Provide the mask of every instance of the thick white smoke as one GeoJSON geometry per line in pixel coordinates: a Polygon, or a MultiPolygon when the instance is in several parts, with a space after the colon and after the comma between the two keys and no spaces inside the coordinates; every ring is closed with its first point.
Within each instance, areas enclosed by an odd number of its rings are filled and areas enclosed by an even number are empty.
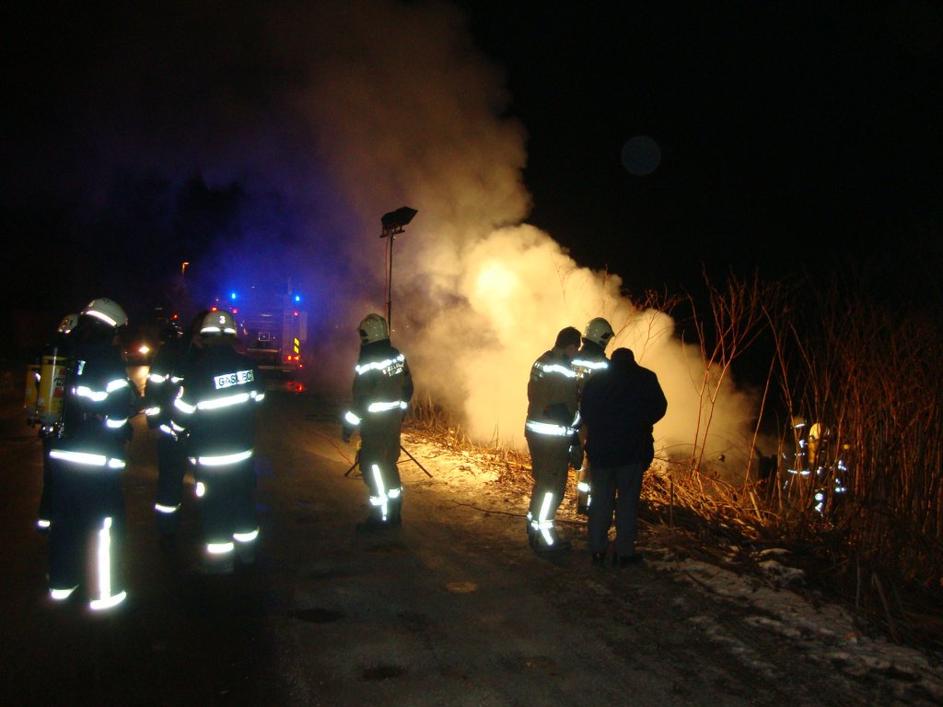
{"type": "MultiPolygon", "coordinates": [[[[593,316],[606,316],[619,333],[612,347],[631,347],[642,364],[656,371],[669,399],[669,413],[655,431],[662,449],[689,450],[696,434],[703,370],[696,347],[685,349],[673,335],[673,323],[665,313],[637,310],[621,292],[620,278],[579,267],[549,235],[524,223],[531,199],[521,178],[526,156],[524,128],[501,114],[507,100],[500,73],[474,49],[458,12],[444,4],[403,6],[389,1],[338,5],[329,15],[330,34],[295,17],[295,40],[318,43],[305,83],[296,98],[317,137],[320,154],[339,176],[343,194],[362,219],[364,237],[353,240],[349,254],[364,265],[363,297],[349,312],[348,329],[371,308],[383,312],[384,244],[377,239],[379,214],[406,204],[420,212],[394,247],[394,343],[408,352],[420,390],[462,412],[472,437],[520,445],[526,406],[526,383],[532,361],[551,345],[558,330],[569,324],[582,329],[593,316]]],[[[745,397],[727,385],[714,413],[709,454],[728,453],[749,434],[749,406],[745,397]]]]}
{"type": "MultiPolygon", "coordinates": [[[[157,174],[174,183],[199,175],[211,186],[237,185],[247,205],[203,266],[237,272],[267,263],[266,272],[304,272],[304,290],[317,302],[314,370],[341,390],[348,387],[357,344],[356,323],[369,311],[384,312],[385,243],[379,239],[381,214],[407,204],[420,212],[395,244],[393,340],[409,356],[420,391],[462,415],[474,439],[521,444],[529,367],[565,325],[583,329],[590,317],[607,316],[619,334],[613,346],[631,346],[640,362],[656,371],[669,399],[668,417],[655,428],[660,447],[683,454],[695,439],[701,403],[697,391],[704,374],[696,350],[681,347],[666,314],[634,309],[618,276],[583,269],[548,235],[525,223],[532,202],[522,179],[526,158],[526,127],[505,114],[509,101],[502,73],[475,48],[461,11],[446,3],[381,0],[336,0],[314,3],[279,2],[244,6],[230,13],[228,5],[181,3],[174,13],[160,8],[141,20],[137,8],[116,18],[114,36],[100,42],[87,68],[89,86],[76,88],[74,104],[88,116],[76,132],[90,134],[89,144],[101,145],[92,158],[79,160],[121,184],[124,173],[157,174]]],[[[712,456],[743,439],[750,406],[728,383],[714,414],[712,456]]],[[[106,177],[90,181],[108,186],[106,177]]]]}

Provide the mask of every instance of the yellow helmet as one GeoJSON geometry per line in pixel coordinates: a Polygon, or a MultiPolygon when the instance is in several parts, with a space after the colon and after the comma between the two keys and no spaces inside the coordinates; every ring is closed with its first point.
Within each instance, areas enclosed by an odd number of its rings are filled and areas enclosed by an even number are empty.
{"type": "Polygon", "coordinates": [[[371,343],[389,338],[389,332],[386,320],[380,314],[370,313],[360,323],[358,329],[362,344],[371,343]]]}
{"type": "Polygon", "coordinates": [[[604,350],[608,343],[615,334],[610,324],[605,318],[598,317],[589,321],[582,338],[597,344],[604,350]]]}
{"type": "Polygon", "coordinates": [[[224,311],[211,311],[204,316],[201,323],[200,334],[219,335],[235,335],[237,332],[236,324],[230,312],[224,311]]]}

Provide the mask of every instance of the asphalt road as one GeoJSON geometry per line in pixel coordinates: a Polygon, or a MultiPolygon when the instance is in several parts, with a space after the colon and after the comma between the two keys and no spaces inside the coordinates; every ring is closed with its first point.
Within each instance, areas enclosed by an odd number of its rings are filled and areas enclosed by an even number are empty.
{"type": "Polygon", "coordinates": [[[580,550],[554,562],[536,558],[526,546],[521,519],[458,506],[451,490],[410,465],[402,467],[406,490],[403,529],[377,535],[358,535],[354,526],[367,512],[365,488],[338,454],[337,410],[311,396],[272,389],[260,413],[257,458],[261,536],[257,566],[228,576],[203,576],[198,569],[198,508],[188,486],[178,547],[172,552],[159,548],[152,510],[156,479],[155,444],[142,419],[136,417],[125,486],[129,530],[125,551],[130,600],[113,616],[93,616],[80,605],[52,605],[46,594],[46,540],[33,528],[41,478],[40,444],[15,402],[6,403],[0,423],[0,466],[3,470],[0,559],[3,575],[0,704],[514,705],[727,704],[844,704],[872,699],[880,692],[852,692],[831,682],[827,671],[805,663],[775,636],[746,630],[732,608],[710,600],[646,566],[621,570],[593,568],[580,550]],[[710,625],[721,625],[747,649],[722,650],[710,635],[710,625]]]}

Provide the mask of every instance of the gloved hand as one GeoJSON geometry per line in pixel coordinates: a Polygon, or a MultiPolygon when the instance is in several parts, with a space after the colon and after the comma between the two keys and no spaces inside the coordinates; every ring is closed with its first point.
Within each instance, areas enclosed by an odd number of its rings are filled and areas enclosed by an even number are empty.
{"type": "Polygon", "coordinates": [[[578,439],[572,442],[568,450],[569,458],[569,467],[576,469],[580,469],[583,463],[584,455],[584,451],[582,446],[578,439]]]}

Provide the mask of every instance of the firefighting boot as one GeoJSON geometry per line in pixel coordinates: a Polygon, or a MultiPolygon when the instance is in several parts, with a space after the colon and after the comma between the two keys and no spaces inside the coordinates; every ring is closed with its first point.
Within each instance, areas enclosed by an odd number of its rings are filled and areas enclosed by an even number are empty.
{"type": "Polygon", "coordinates": [[[525,527],[528,539],[528,543],[531,548],[536,550],[537,538],[538,531],[533,519],[532,513],[529,510],[525,519],[525,527]]]}
{"type": "Polygon", "coordinates": [[[560,537],[553,526],[553,525],[539,529],[535,534],[533,548],[536,553],[540,555],[554,555],[566,552],[572,547],[570,541],[560,537]]]}
{"type": "Polygon", "coordinates": [[[178,511],[179,507],[168,507],[157,504],[156,523],[160,540],[161,549],[173,548],[175,544],[179,513],[178,511]]]}
{"type": "Polygon", "coordinates": [[[578,472],[577,489],[577,513],[586,516],[588,515],[591,502],[591,491],[589,470],[585,464],[578,472]]]}
{"type": "Polygon", "coordinates": [[[386,530],[390,527],[389,521],[389,517],[384,517],[380,508],[374,507],[362,522],[358,523],[356,527],[357,532],[368,533],[380,532],[386,530]]]}
{"type": "Polygon", "coordinates": [[[254,565],[256,558],[256,549],[259,532],[258,528],[251,531],[235,533],[233,535],[235,546],[236,556],[241,565],[246,566],[254,565]]]}
{"type": "Polygon", "coordinates": [[[389,506],[387,523],[389,527],[397,528],[401,526],[402,522],[401,516],[402,504],[402,496],[398,494],[395,498],[391,497],[389,502],[389,506]]]}
{"type": "Polygon", "coordinates": [[[235,567],[235,550],[234,543],[230,542],[228,543],[213,543],[205,545],[201,568],[201,573],[205,575],[224,575],[233,574],[235,567]]]}

